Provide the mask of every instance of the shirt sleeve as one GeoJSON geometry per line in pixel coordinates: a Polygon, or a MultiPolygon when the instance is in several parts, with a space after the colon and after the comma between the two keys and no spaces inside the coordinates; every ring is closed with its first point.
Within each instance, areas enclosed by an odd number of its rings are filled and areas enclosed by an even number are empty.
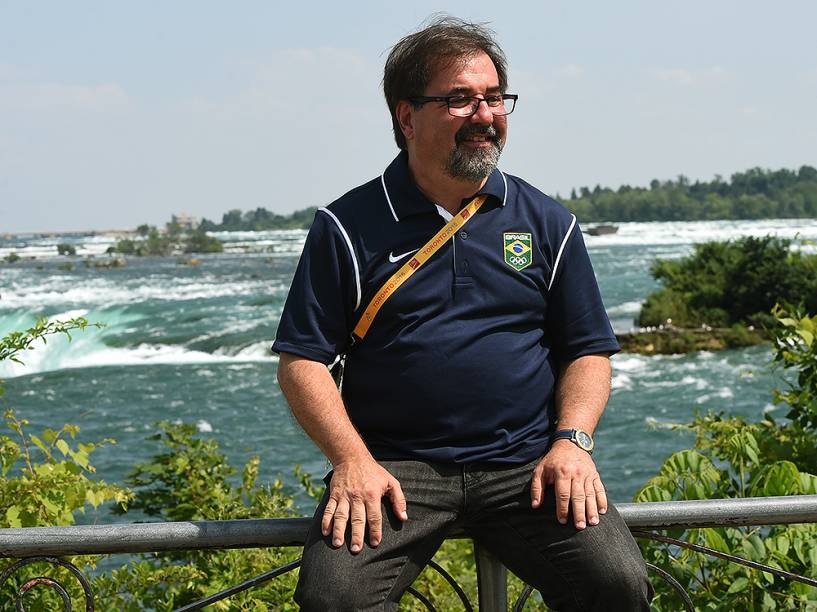
{"type": "Polygon", "coordinates": [[[356,280],[350,248],[330,214],[318,211],[309,232],[285,303],[272,349],[276,353],[287,352],[312,360],[329,364],[347,348],[351,332],[350,323],[355,306],[356,292],[356,280]]]}
{"type": "Polygon", "coordinates": [[[548,298],[547,328],[555,356],[561,361],[569,361],[585,355],[603,353],[617,353],[620,349],[606,312],[589,256],[578,224],[574,224],[566,241],[558,267],[555,271],[548,298]]]}

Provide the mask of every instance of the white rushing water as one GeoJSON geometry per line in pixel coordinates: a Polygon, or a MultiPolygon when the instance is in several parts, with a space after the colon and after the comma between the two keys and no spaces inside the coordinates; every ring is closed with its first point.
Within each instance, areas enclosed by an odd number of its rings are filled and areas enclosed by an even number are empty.
{"type": "MultiPolygon", "coordinates": [[[[158,449],[143,440],[160,418],[193,423],[202,434],[216,436],[233,461],[245,461],[251,453],[262,456],[262,477],[287,476],[295,462],[316,474],[325,470],[325,460],[294,423],[275,381],[277,360],[269,350],[306,231],[248,232],[215,234],[227,245],[225,254],[202,256],[200,265],[183,265],[174,257],[129,257],[127,267],[111,269],[84,266],[85,257],[103,258],[116,237],[0,238],[0,260],[14,251],[23,259],[14,264],[0,263],[0,336],[32,326],[41,315],[55,321],[81,316],[105,326],[74,333],[72,342],[58,335],[22,355],[25,365],[0,362],[0,378],[6,379],[8,393],[4,401],[32,421],[32,427],[54,427],[66,421],[81,424],[85,441],[116,437],[118,446],[101,448],[95,461],[104,479],[120,482],[133,462],[146,459],[158,449]],[[77,250],[77,257],[57,257],[56,244],[69,241],[77,250]]],[[[779,416],[781,408],[771,405],[771,389],[777,384],[768,369],[769,347],[754,347],[744,350],[669,356],[615,355],[612,397],[598,432],[598,463],[615,500],[627,500],[670,452],[690,444],[690,438],[669,428],[673,423],[688,421],[694,410],[714,410],[756,418],[769,410],[779,416]]],[[[817,220],[770,220],[762,221],[620,224],[618,234],[585,237],[607,310],[616,331],[629,331],[645,297],[658,286],[648,272],[655,258],[678,258],[690,253],[694,244],[707,240],[772,235],[798,239],[798,248],[813,250],[817,240],[817,220]]]]}

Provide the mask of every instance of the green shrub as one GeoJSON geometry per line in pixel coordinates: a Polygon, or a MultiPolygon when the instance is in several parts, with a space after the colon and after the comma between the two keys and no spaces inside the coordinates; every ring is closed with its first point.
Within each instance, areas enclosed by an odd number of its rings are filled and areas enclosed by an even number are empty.
{"type": "Polygon", "coordinates": [[[671,318],[673,325],[681,327],[698,327],[705,324],[714,327],[728,327],[736,323],[761,325],[774,323],[768,314],[776,303],[804,304],[806,310],[817,311],[817,256],[790,250],[791,241],[770,236],[762,238],[746,237],[731,241],[715,241],[696,245],[693,254],[679,260],[657,260],[651,268],[652,276],[664,286],[646,298],[637,321],[640,326],[658,326],[671,318]]]}
{"type": "Polygon", "coordinates": [[[117,241],[116,245],[113,248],[113,252],[116,252],[127,255],[133,255],[136,250],[136,244],[133,240],[129,239],[122,239],[117,241]]]}
{"type": "Polygon", "coordinates": [[[795,370],[797,374],[796,382],[787,383],[787,391],[775,391],[775,403],[786,403],[791,407],[787,417],[803,427],[817,432],[817,341],[817,315],[810,317],[795,310],[791,313],[777,305],[773,312],[779,323],[772,332],[775,348],[774,362],[781,368],[795,370]]]}
{"type": "MultiPolygon", "coordinates": [[[[194,425],[159,423],[159,432],[148,439],[160,445],[159,452],[148,462],[137,465],[126,480],[135,493],[127,511],[135,510],[162,520],[214,520],[293,517],[297,515],[291,495],[287,494],[280,479],[264,486],[257,483],[259,464],[258,457],[251,458],[241,472],[240,482],[232,482],[238,471],[227,462],[216,440],[198,437],[194,425]]],[[[242,582],[265,571],[292,561],[300,556],[300,548],[259,548],[224,551],[186,551],[141,555],[130,564],[94,581],[94,587],[99,599],[112,609],[139,610],[141,604],[147,603],[156,610],[171,610],[242,582]]],[[[214,610],[295,610],[291,600],[298,572],[291,572],[213,606],[214,610]]],[[[303,482],[310,483],[310,476],[297,471],[303,482]]],[[[116,513],[123,514],[123,509],[115,508],[116,513]]]]}
{"type": "MultiPolygon", "coordinates": [[[[674,428],[693,432],[696,437],[695,448],[676,452],[664,462],[658,474],[646,482],[636,495],[635,501],[658,501],[733,498],[817,494],[817,424],[814,401],[817,390],[817,357],[814,340],[816,318],[790,313],[776,305],[773,315],[779,324],[771,331],[774,338],[774,362],[798,372],[796,382],[787,382],[788,391],[774,390],[775,402],[789,404],[788,421],[777,423],[769,415],[759,422],[747,422],[742,418],[710,413],[674,428]]],[[[660,546],[642,540],[641,547],[646,560],[669,571],[688,592],[699,610],[817,610],[817,588],[668,545],[660,546]]],[[[667,535],[806,576],[817,577],[817,523],[763,527],[675,530],[667,535]]],[[[653,605],[655,610],[677,610],[680,603],[665,582],[656,579],[657,597],[653,605]]]]}
{"type": "Polygon", "coordinates": [[[219,253],[224,251],[223,244],[217,238],[210,236],[203,230],[195,230],[187,239],[184,246],[184,253],[219,253]]]}
{"type": "Polygon", "coordinates": [[[60,243],[56,245],[58,255],[72,255],[70,256],[76,255],[76,248],[72,245],[68,243],[60,243]]]}
{"type": "MultiPolygon", "coordinates": [[[[80,429],[73,425],[65,425],[58,430],[46,429],[37,436],[27,430],[28,420],[18,417],[12,409],[4,407],[5,424],[13,435],[0,435],[0,528],[70,525],[75,522],[75,515],[90,506],[97,508],[103,503],[112,501],[126,506],[130,496],[126,489],[95,479],[95,469],[90,462],[90,455],[100,446],[113,443],[111,439],[95,443],[74,442],[80,429]]],[[[72,331],[85,329],[89,324],[82,317],[63,322],[48,322],[45,318],[23,332],[14,332],[0,339],[0,362],[7,360],[22,363],[21,354],[46,341],[48,336],[58,334],[70,335],[72,331]]],[[[16,573],[13,579],[22,581],[46,573],[66,586],[76,608],[81,600],[81,587],[66,570],[45,564],[33,564],[16,573]]],[[[33,590],[25,599],[29,610],[48,610],[61,608],[55,591],[40,588],[33,590]]],[[[15,597],[10,580],[0,589],[0,610],[12,610],[15,597]]],[[[68,558],[79,567],[87,570],[94,567],[97,556],[68,558]]],[[[4,396],[4,385],[0,380],[0,397],[4,396]]]]}

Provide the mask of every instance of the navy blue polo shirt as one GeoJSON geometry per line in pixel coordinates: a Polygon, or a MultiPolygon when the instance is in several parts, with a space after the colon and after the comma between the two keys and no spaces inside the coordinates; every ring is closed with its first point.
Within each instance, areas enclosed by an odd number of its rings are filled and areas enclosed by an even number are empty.
{"type": "MultiPolygon", "coordinates": [[[[572,213],[521,179],[495,169],[480,192],[490,196],[473,218],[384,303],[364,339],[349,350],[342,393],[350,418],[376,459],[415,459],[453,463],[487,462],[515,464],[530,461],[544,454],[555,418],[554,389],[560,363],[585,355],[617,352],[619,348],[607,317],[580,230],[572,213]]],[[[273,351],[290,353],[327,364],[349,348],[351,331],[374,295],[412,252],[422,247],[451,216],[427,199],[411,180],[405,152],[400,154],[381,176],[353,190],[316,213],[279,324],[273,351]]]]}

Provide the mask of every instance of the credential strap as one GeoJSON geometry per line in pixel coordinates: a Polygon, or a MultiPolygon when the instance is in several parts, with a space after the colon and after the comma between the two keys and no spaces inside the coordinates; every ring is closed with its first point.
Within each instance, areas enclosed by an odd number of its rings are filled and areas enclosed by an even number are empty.
{"type": "Polygon", "coordinates": [[[487,199],[488,195],[480,195],[473,199],[461,210],[402,266],[384,284],[371,300],[353,331],[353,341],[358,342],[364,338],[376,316],[388,298],[435,253],[471,219],[487,199]]]}

